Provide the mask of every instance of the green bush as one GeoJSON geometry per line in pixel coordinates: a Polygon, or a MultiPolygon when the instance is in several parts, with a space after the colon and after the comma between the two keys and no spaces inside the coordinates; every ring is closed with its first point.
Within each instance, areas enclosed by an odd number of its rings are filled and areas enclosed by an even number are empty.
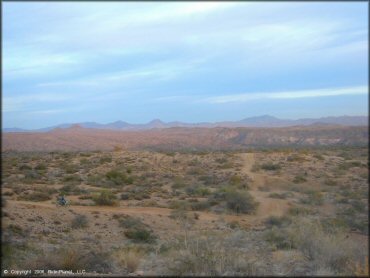
{"type": "Polygon", "coordinates": [[[131,177],[127,177],[126,174],[118,170],[112,170],[108,172],[105,175],[108,181],[112,182],[115,185],[133,184],[133,178],[131,177]]]}
{"type": "Polygon", "coordinates": [[[112,162],[112,157],[107,156],[105,157],[101,157],[99,162],[101,163],[99,164],[110,163],[112,162]]]}
{"type": "Polygon", "coordinates": [[[93,202],[94,201],[96,205],[108,206],[112,206],[117,204],[116,199],[116,197],[111,191],[107,190],[102,190],[99,195],[95,195],[93,198],[93,202]]]}
{"type": "Polygon", "coordinates": [[[282,169],[280,168],[282,167],[278,164],[275,164],[271,162],[267,162],[269,163],[263,163],[260,167],[265,170],[270,171],[274,171],[282,169]]]}
{"type": "Polygon", "coordinates": [[[190,205],[188,201],[182,200],[174,200],[170,202],[169,207],[169,208],[174,209],[179,209],[188,210],[190,207],[190,205]]]}
{"type": "Polygon", "coordinates": [[[152,243],[154,242],[156,238],[154,234],[148,228],[146,224],[145,224],[138,218],[127,216],[122,217],[124,218],[120,217],[117,218],[119,222],[119,226],[124,228],[126,229],[124,233],[126,237],[135,241],[136,242],[148,243],[152,243]]]}
{"type": "Polygon", "coordinates": [[[322,205],[323,203],[323,195],[321,192],[315,191],[308,191],[310,192],[306,192],[306,197],[301,199],[301,203],[305,204],[314,205],[322,205]]]}
{"type": "Polygon", "coordinates": [[[79,229],[88,227],[88,218],[84,215],[78,215],[72,220],[71,227],[74,229],[79,229]]]}
{"type": "Polygon", "coordinates": [[[298,207],[296,206],[294,207],[290,207],[288,210],[288,214],[294,216],[303,216],[313,214],[313,211],[307,208],[302,207],[298,207]]]}
{"type": "Polygon", "coordinates": [[[203,186],[195,185],[196,186],[187,187],[185,191],[190,196],[197,196],[202,197],[206,196],[210,194],[210,190],[207,188],[203,186]]]}
{"type": "Polygon", "coordinates": [[[287,197],[291,197],[294,195],[290,192],[286,192],[282,193],[270,193],[269,196],[271,198],[282,199],[286,199],[287,197]]]}
{"type": "Polygon", "coordinates": [[[121,200],[129,200],[130,198],[130,194],[126,193],[122,193],[121,196],[121,200]]]}
{"type": "Polygon", "coordinates": [[[278,249],[289,249],[293,248],[293,243],[290,238],[289,236],[284,229],[280,229],[273,227],[273,228],[265,232],[264,237],[266,241],[273,245],[278,249]]]}
{"type": "Polygon", "coordinates": [[[225,196],[226,198],[226,204],[228,208],[237,213],[243,213],[250,214],[255,212],[257,208],[258,204],[250,193],[245,191],[228,191],[225,196]]]}
{"type": "Polygon", "coordinates": [[[192,202],[190,206],[191,206],[191,209],[197,211],[201,211],[209,209],[211,206],[210,202],[208,201],[201,201],[199,202],[192,202]]]}
{"type": "Polygon", "coordinates": [[[304,176],[300,175],[297,175],[293,180],[294,183],[302,183],[307,181],[307,180],[304,176]]]}
{"type": "Polygon", "coordinates": [[[32,170],[32,167],[26,164],[23,164],[19,166],[19,170],[22,171],[28,170],[32,170]]]}
{"type": "Polygon", "coordinates": [[[68,164],[64,166],[64,170],[67,174],[71,174],[75,173],[79,171],[79,169],[78,165],[74,164],[68,164]]]}
{"type": "Polygon", "coordinates": [[[292,222],[290,217],[284,216],[280,216],[282,217],[276,216],[270,216],[264,222],[267,227],[271,227],[275,226],[280,227],[287,226],[292,222]]]}
{"type": "Polygon", "coordinates": [[[34,169],[39,171],[43,171],[47,169],[47,165],[43,163],[39,163],[41,164],[36,165],[34,169]]]}
{"type": "Polygon", "coordinates": [[[82,180],[80,176],[76,174],[72,175],[68,175],[63,178],[63,182],[65,182],[71,184],[79,184],[82,180]]]}
{"type": "Polygon", "coordinates": [[[144,229],[130,229],[124,232],[124,233],[126,237],[135,241],[136,242],[150,243],[154,243],[155,241],[155,237],[152,233],[151,231],[144,229]]]}

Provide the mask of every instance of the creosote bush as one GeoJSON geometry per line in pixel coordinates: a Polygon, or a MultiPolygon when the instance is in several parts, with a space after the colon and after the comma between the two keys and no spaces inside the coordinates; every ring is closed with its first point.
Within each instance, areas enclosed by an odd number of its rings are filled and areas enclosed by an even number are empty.
{"type": "Polygon", "coordinates": [[[107,190],[102,190],[99,195],[96,195],[92,198],[96,205],[108,206],[112,206],[117,205],[116,197],[111,191],[107,190]]]}
{"type": "Polygon", "coordinates": [[[240,213],[251,214],[255,212],[258,206],[258,203],[250,193],[245,191],[228,191],[225,196],[227,207],[236,213],[240,213]]]}
{"type": "Polygon", "coordinates": [[[88,218],[84,215],[78,215],[72,220],[71,227],[74,229],[79,229],[88,227],[88,218]]]}

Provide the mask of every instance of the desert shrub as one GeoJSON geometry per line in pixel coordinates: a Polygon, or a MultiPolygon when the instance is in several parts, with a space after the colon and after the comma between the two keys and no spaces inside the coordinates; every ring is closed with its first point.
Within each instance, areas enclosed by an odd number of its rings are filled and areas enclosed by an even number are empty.
{"type": "Polygon", "coordinates": [[[55,251],[45,252],[42,251],[37,253],[35,257],[27,260],[24,266],[33,269],[54,269],[71,270],[75,272],[83,269],[88,272],[95,272],[104,274],[113,271],[112,259],[109,254],[101,251],[97,252],[94,250],[88,250],[75,245],[70,247],[61,248],[55,251]]]}
{"type": "Polygon", "coordinates": [[[84,158],[80,159],[80,164],[83,165],[88,165],[89,164],[89,160],[87,158],[84,158]]]}
{"type": "Polygon", "coordinates": [[[37,202],[40,201],[46,201],[51,199],[51,195],[47,192],[34,191],[28,194],[25,194],[19,197],[20,200],[33,201],[37,202]]]}
{"type": "Polygon", "coordinates": [[[79,229],[88,227],[88,218],[84,215],[77,215],[72,219],[71,226],[74,229],[79,229]]]}
{"type": "Polygon", "coordinates": [[[126,174],[121,171],[117,170],[111,170],[105,174],[106,179],[111,182],[115,185],[133,184],[133,178],[131,177],[127,177],[126,174]]]}
{"type": "Polygon", "coordinates": [[[47,165],[44,163],[40,163],[36,165],[34,169],[38,171],[45,171],[47,169],[47,165]]]}
{"type": "Polygon", "coordinates": [[[191,202],[190,207],[191,205],[191,209],[197,211],[201,211],[209,209],[211,206],[210,202],[208,201],[201,201],[199,202],[191,202]]]}
{"type": "Polygon", "coordinates": [[[293,248],[293,243],[289,236],[284,229],[280,229],[275,227],[271,227],[273,228],[268,230],[264,233],[264,236],[265,240],[274,246],[278,249],[289,249],[293,248]]]}
{"type": "Polygon", "coordinates": [[[172,186],[172,189],[177,189],[184,188],[186,185],[186,183],[182,181],[178,180],[180,181],[176,181],[172,184],[171,188],[172,186]]]}
{"type": "Polygon", "coordinates": [[[121,196],[121,200],[129,200],[130,198],[130,194],[126,193],[122,193],[121,196]]]}
{"type": "Polygon", "coordinates": [[[319,160],[324,160],[324,157],[320,154],[314,154],[313,157],[319,160]]]}
{"type": "Polygon", "coordinates": [[[81,200],[86,200],[94,198],[90,195],[88,194],[84,194],[86,195],[82,195],[77,198],[81,200]]]}
{"type": "Polygon", "coordinates": [[[116,197],[111,191],[107,190],[102,190],[99,195],[97,195],[93,196],[93,201],[94,201],[96,205],[108,206],[112,206],[117,204],[116,201],[116,197]]]}
{"type": "Polygon", "coordinates": [[[204,175],[205,171],[201,168],[197,167],[192,167],[186,172],[188,176],[189,175],[196,176],[203,175],[204,175]]]}
{"type": "Polygon", "coordinates": [[[135,242],[150,243],[154,243],[156,238],[150,230],[144,229],[130,229],[124,232],[124,233],[126,237],[135,241],[135,242]]]}
{"type": "Polygon", "coordinates": [[[211,236],[191,238],[187,241],[180,242],[180,244],[174,246],[175,252],[171,253],[166,264],[167,269],[166,273],[176,276],[209,276],[213,277],[218,276],[248,276],[267,275],[266,266],[256,266],[258,265],[249,252],[244,252],[232,243],[234,234],[230,235],[230,236],[223,238],[216,236],[211,236]]]}
{"type": "Polygon", "coordinates": [[[260,186],[259,185],[258,190],[264,192],[268,192],[272,189],[270,188],[272,187],[268,186],[264,185],[266,186],[260,186]]]}
{"type": "Polygon", "coordinates": [[[269,216],[264,222],[267,227],[271,227],[275,226],[280,227],[287,226],[291,223],[292,219],[287,216],[280,216],[282,217],[276,216],[269,216]]]}
{"type": "Polygon", "coordinates": [[[130,229],[143,228],[147,226],[138,218],[133,217],[129,216],[125,216],[127,217],[119,217],[117,218],[119,222],[119,226],[128,229],[130,229]]]}
{"type": "Polygon", "coordinates": [[[223,178],[216,175],[203,175],[198,177],[198,180],[203,182],[205,186],[206,185],[213,185],[211,186],[217,185],[223,182],[223,178]]]}
{"type": "Polygon", "coordinates": [[[190,207],[190,205],[188,201],[182,200],[174,200],[170,202],[169,207],[169,208],[174,209],[179,209],[188,210],[190,207]]]}
{"type": "Polygon", "coordinates": [[[344,230],[348,230],[348,226],[345,220],[341,218],[337,217],[332,217],[334,218],[326,218],[320,219],[320,224],[324,232],[329,233],[334,233],[340,229],[344,230]]]}
{"type": "Polygon", "coordinates": [[[32,167],[26,164],[21,164],[23,165],[20,165],[18,169],[21,171],[30,170],[32,170],[32,167]]]}
{"type": "Polygon", "coordinates": [[[26,231],[20,226],[16,224],[11,224],[7,227],[7,231],[11,233],[12,234],[14,234],[22,237],[26,236],[26,231]]]}
{"type": "Polygon", "coordinates": [[[293,182],[296,183],[302,183],[307,181],[307,179],[302,175],[298,175],[294,177],[293,182]]]}
{"type": "Polygon", "coordinates": [[[125,229],[124,233],[127,238],[134,240],[134,242],[150,243],[154,243],[156,239],[156,237],[148,227],[146,224],[145,224],[138,218],[128,216],[123,218],[118,218],[119,224],[119,226],[125,228],[125,229]]]}
{"type": "Polygon", "coordinates": [[[34,170],[26,170],[25,172],[25,176],[23,180],[24,183],[35,183],[33,182],[37,181],[43,177],[36,171],[34,170]]]}
{"type": "Polygon", "coordinates": [[[349,162],[344,162],[338,165],[338,169],[341,170],[347,170],[353,167],[361,167],[364,165],[359,161],[353,161],[349,162]]]}
{"type": "Polygon", "coordinates": [[[332,179],[329,179],[329,178],[325,180],[324,183],[325,185],[332,186],[336,186],[337,185],[337,181],[332,179]]]}
{"type": "Polygon", "coordinates": [[[112,162],[112,157],[106,156],[105,157],[101,157],[99,161],[101,163],[99,164],[110,163],[112,162]]]}
{"type": "Polygon", "coordinates": [[[290,192],[286,192],[282,193],[270,193],[269,196],[271,198],[282,199],[286,199],[287,197],[291,197],[294,195],[290,192]]]}
{"type": "Polygon", "coordinates": [[[67,184],[60,188],[60,191],[62,195],[74,193],[72,194],[82,194],[87,193],[87,190],[81,188],[73,184],[67,184]]]}
{"type": "Polygon", "coordinates": [[[299,154],[293,154],[287,157],[287,161],[292,162],[301,162],[306,161],[305,157],[299,154]]]}
{"type": "Polygon", "coordinates": [[[185,191],[190,196],[197,196],[202,197],[206,196],[210,194],[210,190],[207,187],[196,185],[195,186],[187,187],[185,191]]]}
{"type": "Polygon", "coordinates": [[[94,174],[96,175],[89,175],[87,179],[87,184],[95,186],[100,186],[98,187],[105,186],[104,177],[105,176],[98,174],[94,174]]]}
{"type": "Polygon", "coordinates": [[[228,162],[228,159],[225,157],[221,157],[223,158],[219,158],[215,159],[215,163],[216,162],[220,164],[223,164],[228,162]]]}
{"type": "Polygon", "coordinates": [[[263,170],[272,171],[280,170],[281,168],[282,167],[278,164],[275,164],[271,162],[267,162],[267,163],[260,164],[262,165],[260,166],[263,170]]]}
{"type": "Polygon", "coordinates": [[[68,175],[63,178],[63,182],[70,184],[77,184],[81,183],[82,179],[81,178],[78,174],[73,174],[75,175],[68,175]]]}
{"type": "Polygon", "coordinates": [[[258,164],[257,163],[253,164],[253,165],[251,169],[252,172],[258,172],[261,168],[262,167],[258,164]]]}
{"type": "Polygon", "coordinates": [[[127,272],[128,273],[132,273],[136,271],[141,261],[145,254],[144,250],[143,250],[137,246],[127,246],[129,247],[122,248],[117,250],[114,254],[115,257],[118,262],[119,265],[124,267],[127,272]]]}
{"type": "Polygon", "coordinates": [[[365,203],[360,200],[356,199],[352,200],[351,199],[350,203],[353,209],[358,212],[362,213],[366,213],[367,209],[367,207],[365,203]]]}
{"type": "Polygon", "coordinates": [[[66,164],[64,167],[64,171],[68,174],[73,174],[79,171],[79,169],[78,165],[74,164],[66,164]]]}
{"type": "Polygon", "coordinates": [[[290,207],[288,210],[288,215],[295,216],[303,216],[313,214],[314,212],[310,209],[302,207],[294,206],[295,207],[290,207]]]}
{"type": "Polygon", "coordinates": [[[321,192],[315,191],[308,191],[310,192],[306,192],[306,197],[305,197],[300,200],[302,204],[317,205],[322,205],[323,203],[323,195],[321,192]]]}
{"type": "Polygon", "coordinates": [[[257,208],[258,204],[258,202],[256,202],[251,194],[245,191],[230,191],[225,194],[226,199],[226,203],[228,208],[237,213],[243,213],[250,214],[255,212],[257,208]]]}
{"type": "Polygon", "coordinates": [[[326,268],[331,270],[334,274],[349,275],[353,274],[353,270],[348,268],[351,262],[357,262],[363,259],[367,252],[367,248],[364,248],[353,240],[347,237],[345,233],[340,230],[327,232],[318,221],[306,219],[297,219],[294,224],[288,232],[289,235],[295,247],[301,251],[317,268],[326,268]]]}

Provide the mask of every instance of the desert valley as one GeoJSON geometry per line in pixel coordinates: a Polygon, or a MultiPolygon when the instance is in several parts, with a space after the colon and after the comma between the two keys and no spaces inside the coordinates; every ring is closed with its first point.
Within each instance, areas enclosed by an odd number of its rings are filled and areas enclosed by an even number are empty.
{"type": "Polygon", "coordinates": [[[365,275],[368,268],[368,126],[345,126],[315,125],[274,128],[174,128],[127,131],[88,129],[77,126],[45,132],[3,133],[2,169],[4,268],[84,270],[88,273],[128,275],[302,275],[365,275]],[[64,194],[69,204],[65,207],[57,206],[56,197],[64,194]]]}

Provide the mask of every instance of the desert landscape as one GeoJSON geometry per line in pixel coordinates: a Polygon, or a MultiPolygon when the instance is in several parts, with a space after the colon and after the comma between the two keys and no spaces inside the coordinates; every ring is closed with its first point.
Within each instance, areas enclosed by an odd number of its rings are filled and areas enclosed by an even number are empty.
{"type": "Polygon", "coordinates": [[[7,277],[220,277],[369,277],[369,39],[369,4],[364,1],[35,1],[4,1],[2,5],[1,116],[1,202],[2,238],[1,275],[7,277]]]}
{"type": "MultiPolygon", "coordinates": [[[[275,134],[275,140],[269,142],[255,136],[260,146],[252,148],[234,139],[241,134],[232,129],[164,130],[141,131],[140,135],[129,132],[119,132],[90,130],[75,128],[43,133],[3,133],[2,171],[3,269],[83,270],[90,274],[149,276],[170,275],[253,275],[368,275],[368,168],[367,127],[352,128],[334,127],[298,128],[280,133],[289,138],[289,132],[315,139],[291,139],[301,143],[286,143],[275,130],[257,129],[252,132],[268,139],[270,132],[275,134]],[[105,145],[95,145],[85,138],[93,134],[98,138],[108,138],[105,145]],[[67,207],[58,207],[55,202],[58,195],[65,195],[69,203],[67,207]],[[129,137],[137,138],[136,143],[120,144],[121,141],[130,142],[129,137]],[[161,134],[157,142],[153,134],[161,134]]],[[[99,143],[93,136],[92,142],[99,143]]]]}

